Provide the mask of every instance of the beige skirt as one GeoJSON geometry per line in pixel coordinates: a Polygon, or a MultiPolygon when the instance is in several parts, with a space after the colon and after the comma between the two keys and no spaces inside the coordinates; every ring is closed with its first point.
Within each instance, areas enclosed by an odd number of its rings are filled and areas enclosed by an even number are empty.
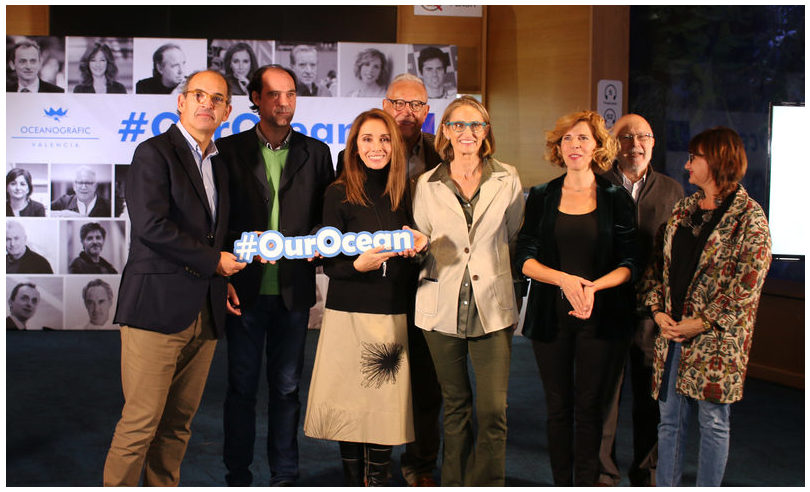
{"type": "Polygon", "coordinates": [[[310,386],[304,426],[306,436],[320,439],[389,445],[400,445],[414,440],[406,314],[391,315],[356,313],[325,309],[310,386]]]}

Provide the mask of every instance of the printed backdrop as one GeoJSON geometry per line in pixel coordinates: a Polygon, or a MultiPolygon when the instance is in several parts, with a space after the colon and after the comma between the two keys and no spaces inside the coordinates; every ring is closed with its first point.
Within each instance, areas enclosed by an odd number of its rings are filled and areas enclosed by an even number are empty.
{"type": "MultiPolygon", "coordinates": [[[[276,45],[275,41],[70,37],[66,38],[7,36],[8,47],[26,38],[43,45],[40,78],[66,89],[65,93],[6,93],[6,124],[7,200],[10,187],[9,178],[17,167],[31,174],[33,191],[31,199],[45,205],[44,217],[6,217],[7,254],[12,236],[19,240],[21,230],[26,247],[47,259],[53,273],[6,273],[6,309],[9,316],[12,290],[21,283],[34,284],[39,298],[27,323],[27,330],[116,329],[112,322],[120,277],[128,252],[129,226],[124,196],[126,172],[136,145],[162,132],[178,120],[175,95],[135,94],[136,81],[152,75],[152,53],[167,42],[181,47],[186,59],[182,67],[184,75],[209,66],[227,73],[228,47],[241,43],[250,47],[255,67],[269,63],[292,65],[291,54],[297,45],[313,46],[318,53],[317,69],[310,67],[310,76],[323,88],[317,97],[298,97],[293,129],[329,144],[334,159],[345,146],[351,122],[358,113],[381,105],[383,96],[340,98],[340,94],[358,93],[361,82],[356,67],[362,56],[373,50],[383,53],[388,72],[383,74],[389,81],[395,74],[409,70],[419,76],[418,57],[425,46],[357,43],[287,43],[276,45]],[[117,66],[117,81],[126,88],[125,94],[90,94],[73,92],[81,82],[81,62],[96,44],[108,44],[117,66]],[[102,217],[71,217],[52,209],[52,202],[75,194],[74,182],[82,181],[81,173],[89,167],[96,175],[98,197],[109,204],[110,214],[102,217]],[[83,224],[97,223],[106,232],[100,254],[116,272],[99,275],[77,273],[71,266],[85,247],[79,236],[83,224]],[[114,296],[110,303],[103,294],[109,288],[114,296]]],[[[423,129],[433,134],[444,109],[456,94],[456,46],[435,46],[449,55],[450,64],[442,82],[447,99],[430,99],[431,108],[423,129]]],[[[258,122],[258,116],[250,110],[247,96],[235,95],[230,119],[218,128],[215,139],[244,131],[258,122]]],[[[324,297],[325,278],[319,278],[319,299],[324,297]]],[[[15,78],[10,69],[6,81],[15,78]]]]}

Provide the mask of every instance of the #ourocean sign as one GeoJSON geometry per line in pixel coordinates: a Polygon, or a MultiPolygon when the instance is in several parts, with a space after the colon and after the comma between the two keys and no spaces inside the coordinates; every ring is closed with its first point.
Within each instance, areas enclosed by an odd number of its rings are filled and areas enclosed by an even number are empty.
{"type": "Polygon", "coordinates": [[[257,255],[268,261],[275,261],[283,257],[290,259],[300,259],[314,257],[317,253],[324,257],[332,257],[342,254],[350,256],[358,255],[367,250],[381,246],[387,251],[396,252],[404,251],[414,247],[414,238],[411,230],[377,231],[372,233],[364,231],[342,233],[334,227],[322,227],[315,235],[286,237],[276,230],[265,231],[260,234],[256,232],[243,232],[240,238],[234,242],[234,254],[240,262],[250,263],[257,255]]]}

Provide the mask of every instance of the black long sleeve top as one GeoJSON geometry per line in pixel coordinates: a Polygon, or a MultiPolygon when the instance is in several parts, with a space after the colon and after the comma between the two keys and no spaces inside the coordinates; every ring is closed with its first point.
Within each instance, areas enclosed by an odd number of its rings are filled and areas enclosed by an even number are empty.
{"type": "MultiPolygon", "coordinates": [[[[382,268],[368,272],[359,272],[352,266],[357,257],[340,254],[324,260],[324,271],[330,280],[326,301],[326,308],[343,311],[382,314],[405,314],[409,310],[413,273],[416,265],[408,259],[397,256],[388,259],[384,277],[382,268]]],[[[356,205],[346,202],[346,187],[341,183],[333,183],[327,190],[324,198],[323,225],[335,227],[343,233],[367,231],[371,233],[381,230],[396,230],[412,223],[410,211],[410,200],[408,192],[396,211],[392,211],[390,199],[384,193],[390,166],[381,170],[365,169],[367,177],[364,190],[371,205],[367,206],[356,205]]]]}

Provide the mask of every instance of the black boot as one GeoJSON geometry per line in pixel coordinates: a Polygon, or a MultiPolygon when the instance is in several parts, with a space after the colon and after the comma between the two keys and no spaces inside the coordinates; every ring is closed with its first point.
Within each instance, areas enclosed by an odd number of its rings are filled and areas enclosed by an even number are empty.
{"type": "Polygon", "coordinates": [[[344,486],[361,487],[365,486],[364,479],[365,466],[364,453],[364,444],[358,443],[339,441],[340,451],[343,465],[344,479],[344,486]]]}
{"type": "Polygon", "coordinates": [[[392,446],[386,446],[374,444],[366,444],[366,478],[367,486],[371,487],[380,486],[386,486],[390,476],[390,469],[392,446]]]}

